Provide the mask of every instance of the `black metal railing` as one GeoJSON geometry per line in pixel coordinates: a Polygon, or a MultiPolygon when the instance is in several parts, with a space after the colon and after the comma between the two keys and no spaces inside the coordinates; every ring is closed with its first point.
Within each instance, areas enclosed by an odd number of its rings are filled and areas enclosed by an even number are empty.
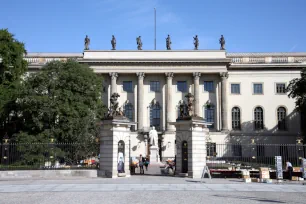
{"type": "Polygon", "coordinates": [[[306,158],[306,145],[300,144],[235,144],[225,144],[207,143],[207,165],[212,169],[257,169],[260,167],[268,167],[275,170],[275,156],[281,156],[282,158],[283,166],[285,167],[287,161],[291,162],[293,166],[300,167],[301,165],[301,158],[306,158]]]}
{"type": "Polygon", "coordinates": [[[1,157],[0,164],[0,170],[20,170],[51,169],[68,169],[97,168],[99,164],[99,144],[95,142],[89,144],[75,143],[21,143],[6,143],[0,144],[0,153],[1,157]]]}

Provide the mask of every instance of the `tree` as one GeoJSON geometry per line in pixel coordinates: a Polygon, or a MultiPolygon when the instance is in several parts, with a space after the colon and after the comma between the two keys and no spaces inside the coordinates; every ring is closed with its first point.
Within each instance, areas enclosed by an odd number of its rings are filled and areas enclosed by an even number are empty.
{"type": "MultiPolygon", "coordinates": [[[[105,109],[101,101],[102,85],[102,78],[95,74],[89,67],[72,60],[66,62],[54,61],[44,66],[40,72],[32,74],[25,79],[21,94],[18,100],[18,106],[20,115],[20,119],[23,123],[21,132],[17,134],[15,138],[17,143],[49,143],[52,137],[56,143],[76,143],[80,145],[74,147],[76,152],[70,153],[74,157],[83,156],[88,149],[92,147],[98,134],[99,127],[98,123],[103,115],[105,109]]],[[[29,159],[31,155],[38,155],[37,150],[35,147],[29,154],[29,159]]]]}
{"type": "Polygon", "coordinates": [[[3,136],[6,131],[11,136],[16,130],[15,120],[17,115],[16,108],[16,103],[18,96],[21,84],[21,78],[27,70],[27,62],[23,58],[26,53],[25,49],[24,44],[15,39],[13,34],[9,33],[8,29],[0,29],[0,136],[3,136]]]}
{"type": "MultiPolygon", "coordinates": [[[[304,124],[305,124],[306,120],[306,68],[304,68],[301,72],[301,76],[300,78],[296,78],[290,81],[289,86],[288,84],[287,91],[289,92],[288,96],[295,99],[296,108],[300,111],[301,115],[301,123],[304,124]]],[[[302,130],[304,136],[306,133],[306,129],[305,125],[303,125],[301,126],[302,130]]]]}

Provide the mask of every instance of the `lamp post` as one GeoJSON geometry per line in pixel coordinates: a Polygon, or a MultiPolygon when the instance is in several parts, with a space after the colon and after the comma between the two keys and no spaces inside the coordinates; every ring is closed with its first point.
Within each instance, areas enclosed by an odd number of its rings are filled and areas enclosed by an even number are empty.
{"type": "Polygon", "coordinates": [[[303,149],[303,142],[302,144],[303,139],[302,138],[298,136],[296,140],[296,145],[297,159],[296,158],[297,162],[297,165],[299,165],[299,160],[302,160],[302,157],[303,153],[302,155],[303,151],[302,153],[303,149]]]}
{"type": "Polygon", "coordinates": [[[8,165],[9,161],[9,138],[7,133],[6,132],[3,138],[3,143],[2,156],[3,154],[2,162],[3,164],[8,165]]]}

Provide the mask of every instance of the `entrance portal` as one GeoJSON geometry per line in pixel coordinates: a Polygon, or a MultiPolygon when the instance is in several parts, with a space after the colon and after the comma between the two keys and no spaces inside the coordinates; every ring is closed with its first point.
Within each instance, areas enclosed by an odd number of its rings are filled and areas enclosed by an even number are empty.
{"type": "Polygon", "coordinates": [[[125,149],[125,145],[124,141],[120,140],[118,143],[118,173],[125,173],[124,167],[125,155],[124,156],[125,149]]]}
{"type": "Polygon", "coordinates": [[[183,141],[182,144],[182,173],[187,173],[188,171],[188,145],[187,141],[183,141]]]}

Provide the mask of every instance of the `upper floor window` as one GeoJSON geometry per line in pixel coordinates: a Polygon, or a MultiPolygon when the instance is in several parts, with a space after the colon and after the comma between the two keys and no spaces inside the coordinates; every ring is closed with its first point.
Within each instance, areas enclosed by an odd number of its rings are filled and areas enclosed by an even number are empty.
{"type": "Polygon", "coordinates": [[[158,81],[150,81],[150,91],[153,92],[159,92],[160,90],[160,82],[158,81]]]}
{"type": "Polygon", "coordinates": [[[209,126],[207,127],[209,128],[214,128],[214,107],[212,106],[206,106],[205,108],[204,115],[205,113],[204,117],[206,120],[206,122],[213,123],[209,126]]]}
{"type": "Polygon", "coordinates": [[[278,125],[278,129],[281,130],[286,130],[286,109],[283,107],[279,107],[277,110],[278,125]]]}
{"type": "Polygon", "coordinates": [[[234,94],[240,94],[240,84],[231,84],[231,93],[234,94]]]}
{"type": "Polygon", "coordinates": [[[277,83],[276,86],[276,93],[279,94],[285,94],[286,92],[286,84],[284,83],[277,83]]]}
{"type": "Polygon", "coordinates": [[[256,94],[263,94],[263,84],[261,83],[254,83],[253,86],[253,93],[256,94]]]}
{"type": "Polygon", "coordinates": [[[158,102],[152,102],[150,108],[150,126],[152,127],[154,126],[156,130],[160,130],[161,129],[160,124],[160,116],[161,108],[158,102]]]}
{"type": "Polygon", "coordinates": [[[131,103],[128,103],[124,105],[124,115],[132,121],[133,121],[133,107],[131,103]]]}
{"type": "Polygon", "coordinates": [[[213,92],[214,88],[214,84],[213,81],[204,81],[204,91],[211,92],[213,92]]]}
{"type": "Polygon", "coordinates": [[[187,82],[185,81],[177,81],[177,91],[184,92],[184,93],[187,92],[187,82]]]}
{"type": "Polygon", "coordinates": [[[255,130],[265,129],[264,128],[263,113],[263,109],[260,107],[256,107],[254,111],[254,122],[255,130]]]}
{"type": "Polygon", "coordinates": [[[234,107],[232,110],[232,129],[235,130],[239,130],[241,129],[240,114],[240,109],[238,107],[234,107]]]}
{"type": "Polygon", "coordinates": [[[129,92],[133,92],[133,90],[132,81],[123,81],[123,91],[129,92]]]}

